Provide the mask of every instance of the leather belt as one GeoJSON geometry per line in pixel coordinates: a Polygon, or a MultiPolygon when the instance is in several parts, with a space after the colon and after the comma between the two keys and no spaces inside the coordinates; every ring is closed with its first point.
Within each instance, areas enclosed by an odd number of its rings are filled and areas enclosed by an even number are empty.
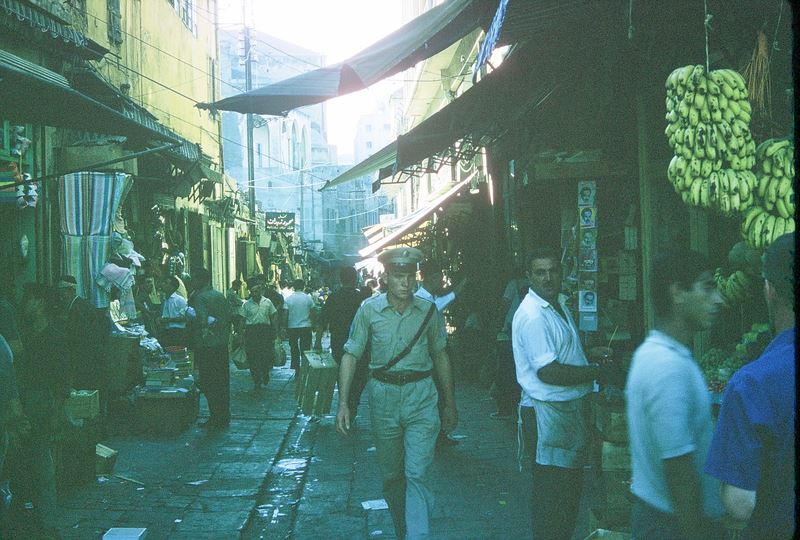
{"type": "Polygon", "coordinates": [[[407,383],[420,381],[432,375],[432,371],[413,371],[391,372],[385,372],[378,370],[374,370],[371,374],[372,377],[381,382],[394,385],[403,385],[407,383]]]}

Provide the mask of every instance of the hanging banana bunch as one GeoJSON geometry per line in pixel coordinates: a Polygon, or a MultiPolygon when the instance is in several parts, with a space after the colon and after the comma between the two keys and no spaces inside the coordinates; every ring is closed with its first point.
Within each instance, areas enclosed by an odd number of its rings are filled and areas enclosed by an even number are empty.
{"type": "Polygon", "coordinates": [[[779,237],[795,230],[795,193],[794,189],[795,171],[793,142],[787,139],[769,139],[759,145],[756,151],[757,167],[757,186],[754,193],[756,205],[745,213],[741,228],[742,237],[754,248],[764,249],[779,237]]]}
{"type": "Polygon", "coordinates": [[[718,289],[727,307],[733,307],[741,304],[744,300],[750,296],[749,290],[753,283],[752,279],[743,270],[737,270],[726,277],[723,273],[721,268],[716,268],[714,275],[714,279],[718,289]]]}
{"type": "Polygon", "coordinates": [[[749,128],[751,110],[745,81],[739,73],[728,69],[715,70],[707,74],[703,65],[689,65],[674,70],[667,79],[666,118],[668,124],[665,133],[675,154],[668,169],[668,178],[685,203],[704,208],[711,208],[727,216],[737,215],[754,205],[753,193],[756,187],[756,179],[751,170],[755,164],[755,144],[749,128]]]}

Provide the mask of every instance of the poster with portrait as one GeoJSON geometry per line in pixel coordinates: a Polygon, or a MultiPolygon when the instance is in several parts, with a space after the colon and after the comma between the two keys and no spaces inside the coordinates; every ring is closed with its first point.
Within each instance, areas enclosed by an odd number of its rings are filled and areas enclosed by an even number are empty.
{"type": "Polygon", "coordinates": [[[579,290],[579,312],[597,312],[597,292],[589,290],[579,290]]]}
{"type": "Polygon", "coordinates": [[[597,250],[594,248],[582,248],[579,249],[578,260],[578,269],[582,272],[597,272],[598,267],[597,254],[597,250]]]}
{"type": "Polygon", "coordinates": [[[581,207],[578,211],[578,220],[580,228],[592,228],[596,227],[596,207],[581,207]]]}
{"type": "Polygon", "coordinates": [[[582,207],[595,205],[596,185],[595,181],[592,180],[578,181],[578,206],[582,207]]]}
{"type": "Polygon", "coordinates": [[[589,248],[591,249],[596,248],[597,233],[597,229],[581,229],[579,236],[580,241],[579,246],[582,248],[589,248]]]}

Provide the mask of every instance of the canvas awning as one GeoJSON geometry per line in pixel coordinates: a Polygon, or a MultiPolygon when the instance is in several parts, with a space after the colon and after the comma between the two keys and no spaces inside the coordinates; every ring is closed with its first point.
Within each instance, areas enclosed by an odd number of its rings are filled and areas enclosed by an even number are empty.
{"type": "Polygon", "coordinates": [[[69,128],[110,135],[121,135],[144,141],[153,140],[177,143],[178,139],[167,131],[140,122],[80,92],[71,86],[64,76],[0,49],[0,109],[5,119],[19,123],[32,123],[56,127],[69,128]]]}
{"type": "Polygon", "coordinates": [[[476,173],[473,173],[463,180],[454,185],[444,193],[436,198],[424,207],[392,223],[384,225],[383,229],[390,232],[383,237],[373,236],[374,240],[372,243],[358,252],[361,257],[368,257],[399,240],[411,230],[426,221],[437,209],[459,193],[472,179],[476,173]]]}
{"type": "Polygon", "coordinates": [[[494,3],[486,0],[450,0],[433,7],[388,36],[343,62],[304,73],[286,80],[211,103],[197,104],[199,108],[236,111],[242,113],[282,115],[295,108],[323,102],[329,99],[363,89],[377,82],[411,67],[446,48],[479,26],[485,25],[493,14],[494,3]]]}
{"type": "Polygon", "coordinates": [[[397,150],[396,140],[392,142],[364,160],[328,182],[319,190],[321,191],[351,181],[383,168],[393,166],[396,160],[397,150]]]}

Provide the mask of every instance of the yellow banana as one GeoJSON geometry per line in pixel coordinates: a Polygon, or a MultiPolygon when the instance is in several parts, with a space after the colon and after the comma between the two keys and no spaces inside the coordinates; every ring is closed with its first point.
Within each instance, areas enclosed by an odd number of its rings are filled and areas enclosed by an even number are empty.
{"type": "Polygon", "coordinates": [[[782,216],[777,216],[772,230],[770,243],[781,236],[785,233],[786,222],[786,218],[782,216]]]}
{"type": "Polygon", "coordinates": [[[788,192],[788,191],[792,189],[792,183],[791,179],[784,176],[780,181],[778,188],[778,198],[784,198],[788,192]]]}
{"type": "Polygon", "coordinates": [[[788,234],[794,232],[795,230],[795,220],[793,216],[787,220],[785,227],[784,234],[788,234]]]}
{"type": "Polygon", "coordinates": [[[790,141],[785,139],[783,140],[777,141],[768,146],[765,152],[765,157],[771,157],[775,154],[781,149],[790,145],[790,141]]]}
{"type": "Polygon", "coordinates": [[[766,191],[771,178],[770,174],[759,173],[757,194],[759,199],[764,200],[766,196],[766,191]]]}
{"type": "Polygon", "coordinates": [[[774,208],[777,198],[778,187],[779,179],[775,177],[772,177],[767,187],[767,190],[765,200],[764,199],[766,209],[771,212],[774,208]]]}
{"type": "Polygon", "coordinates": [[[761,235],[761,247],[766,248],[770,243],[772,239],[772,234],[776,217],[775,215],[769,214],[762,227],[761,235]]]}
{"type": "Polygon", "coordinates": [[[719,175],[725,173],[723,172],[719,173],[715,171],[709,175],[709,203],[714,206],[718,202],[720,185],[719,187],[719,175]]]}
{"type": "Polygon", "coordinates": [[[745,174],[748,171],[741,171],[737,173],[737,179],[739,192],[740,196],[743,201],[750,199],[751,195],[751,188],[747,178],[745,174]]]}
{"type": "Polygon", "coordinates": [[[695,178],[692,184],[690,194],[691,192],[690,200],[692,205],[699,206],[700,204],[700,193],[702,185],[702,178],[695,178]]]}
{"type": "Polygon", "coordinates": [[[706,178],[710,175],[713,169],[713,162],[708,159],[703,159],[701,163],[701,167],[700,176],[706,178]]]}
{"type": "Polygon", "coordinates": [[[750,228],[755,218],[764,211],[758,206],[754,206],[749,209],[745,214],[741,225],[741,229],[742,235],[746,237],[747,232],[750,228]]]}
{"type": "Polygon", "coordinates": [[[752,222],[750,227],[747,232],[748,234],[746,238],[752,247],[759,249],[761,245],[760,241],[761,237],[761,231],[769,213],[763,212],[758,214],[752,222]]]}
{"type": "Polygon", "coordinates": [[[793,189],[788,192],[784,198],[784,204],[786,208],[788,213],[793,217],[795,213],[795,193],[793,189]]]}
{"type": "Polygon", "coordinates": [[[779,197],[775,202],[775,208],[779,216],[784,219],[787,219],[790,215],[784,201],[784,199],[779,197]]]}

